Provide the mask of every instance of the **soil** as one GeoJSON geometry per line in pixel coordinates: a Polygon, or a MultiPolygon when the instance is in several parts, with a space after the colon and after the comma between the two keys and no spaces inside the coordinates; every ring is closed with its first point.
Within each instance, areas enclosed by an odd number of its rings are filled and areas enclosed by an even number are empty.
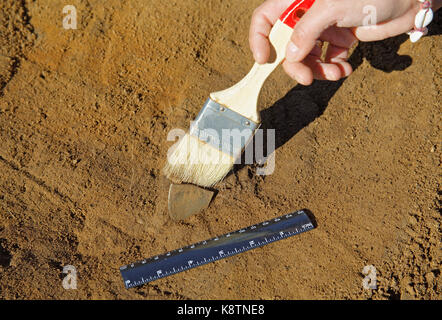
{"type": "Polygon", "coordinates": [[[308,87],[297,85],[279,69],[265,85],[260,100],[264,128],[276,128],[276,165],[273,175],[256,176],[256,165],[239,166],[216,188],[218,192],[208,209],[181,222],[173,221],[167,213],[168,181],[160,174],[170,145],[166,137],[171,128],[187,128],[211,92],[227,88],[243,77],[253,63],[247,39],[251,13],[261,0],[233,1],[125,1],[71,0],[78,13],[78,30],[63,29],[63,0],[3,0],[0,4],[0,299],[391,299],[441,299],[440,203],[441,127],[441,14],[431,26],[430,35],[412,45],[405,35],[382,42],[359,44],[351,58],[355,73],[341,82],[317,82],[308,87]],[[126,291],[118,270],[123,265],[304,208],[313,212],[319,226],[311,232],[126,291]],[[63,289],[63,266],[72,265],[77,269],[77,290],[63,289]],[[377,289],[363,289],[363,268],[372,264],[377,270],[377,289]]]}

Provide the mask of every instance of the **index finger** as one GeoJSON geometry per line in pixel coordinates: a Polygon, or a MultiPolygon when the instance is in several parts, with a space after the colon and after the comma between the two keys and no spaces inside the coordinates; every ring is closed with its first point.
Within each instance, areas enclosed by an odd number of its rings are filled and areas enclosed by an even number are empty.
{"type": "Polygon", "coordinates": [[[251,24],[249,34],[249,42],[255,61],[261,64],[266,63],[270,56],[270,43],[268,37],[273,26],[281,15],[294,0],[268,0],[256,9],[255,10],[252,16],[251,24]]]}

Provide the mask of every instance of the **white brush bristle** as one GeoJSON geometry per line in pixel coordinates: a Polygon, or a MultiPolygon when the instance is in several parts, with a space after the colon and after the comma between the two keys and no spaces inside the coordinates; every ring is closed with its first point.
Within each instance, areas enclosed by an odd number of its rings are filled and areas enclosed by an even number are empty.
{"type": "Polygon", "coordinates": [[[205,187],[211,187],[223,179],[233,167],[235,161],[233,157],[198,139],[197,137],[187,134],[169,151],[168,160],[163,170],[166,177],[176,183],[190,183],[205,187]]]}

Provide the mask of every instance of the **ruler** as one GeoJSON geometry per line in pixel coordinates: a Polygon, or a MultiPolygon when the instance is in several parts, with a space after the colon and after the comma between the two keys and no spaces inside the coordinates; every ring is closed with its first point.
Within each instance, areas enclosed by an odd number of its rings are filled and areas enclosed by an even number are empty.
{"type": "Polygon", "coordinates": [[[126,288],[130,288],[142,285],[146,283],[178,273],[215,261],[222,259],[290,237],[310,230],[315,228],[313,221],[310,218],[310,213],[303,210],[295,212],[229,233],[185,247],[127,265],[121,267],[120,270],[126,288]]]}

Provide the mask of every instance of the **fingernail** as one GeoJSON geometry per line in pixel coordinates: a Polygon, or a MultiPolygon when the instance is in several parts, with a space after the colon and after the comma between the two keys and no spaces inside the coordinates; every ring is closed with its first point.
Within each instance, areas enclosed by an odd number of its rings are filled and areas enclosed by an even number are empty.
{"type": "Polygon", "coordinates": [[[299,84],[304,85],[305,85],[306,81],[305,80],[302,76],[297,75],[296,74],[295,79],[299,84]]]}
{"type": "Polygon", "coordinates": [[[293,42],[289,42],[288,47],[287,45],[286,60],[289,62],[296,62],[297,57],[299,50],[299,49],[293,42]]]}
{"type": "Polygon", "coordinates": [[[255,52],[254,57],[255,61],[261,64],[262,63],[263,55],[259,52],[255,52]]]}
{"type": "Polygon", "coordinates": [[[335,81],[339,80],[339,76],[330,70],[325,70],[325,73],[326,79],[333,81],[335,81]]]}

